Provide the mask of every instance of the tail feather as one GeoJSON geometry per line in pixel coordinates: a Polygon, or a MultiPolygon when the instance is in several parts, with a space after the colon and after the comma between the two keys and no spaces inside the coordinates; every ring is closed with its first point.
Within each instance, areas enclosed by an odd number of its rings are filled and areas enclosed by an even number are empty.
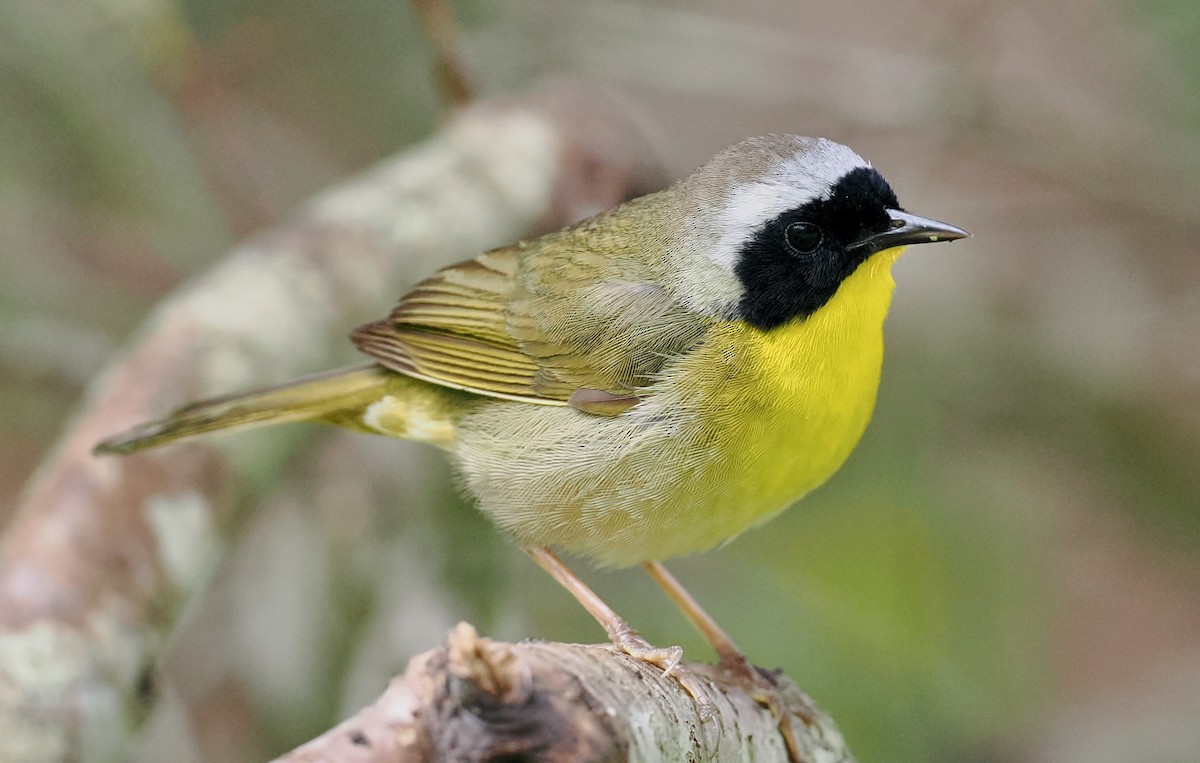
{"type": "Polygon", "coordinates": [[[163,419],[141,424],[101,442],[93,449],[96,454],[126,454],[185,438],[219,430],[247,428],[262,425],[334,417],[345,411],[363,408],[378,399],[394,374],[374,364],[311,375],[279,386],[206,400],[182,407],[163,419]]]}

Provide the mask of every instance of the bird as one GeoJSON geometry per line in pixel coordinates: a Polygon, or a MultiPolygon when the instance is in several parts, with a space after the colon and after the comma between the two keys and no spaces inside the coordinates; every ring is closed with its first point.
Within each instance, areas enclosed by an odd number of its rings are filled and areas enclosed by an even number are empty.
{"type": "Polygon", "coordinates": [[[882,372],[884,327],[894,289],[892,267],[907,246],[966,238],[965,229],[907,212],[880,173],[850,148],[828,139],[772,134],[736,142],[666,189],[638,197],[561,230],[493,250],[436,272],[406,293],[388,316],[355,329],[350,338],[370,362],[303,378],[277,387],[197,402],[100,442],[96,453],[124,454],[212,431],[308,420],[435,445],[450,454],[466,491],[485,514],[575,597],[625,653],[671,672],[680,664],[680,647],[654,648],[589,588],[557,555],[562,551],[604,566],[642,566],[715,648],[719,665],[754,682],[757,675],[736,643],[662,565],[662,560],[709,550],[772,518],[829,479],[844,464],[872,417],[882,372]]]}

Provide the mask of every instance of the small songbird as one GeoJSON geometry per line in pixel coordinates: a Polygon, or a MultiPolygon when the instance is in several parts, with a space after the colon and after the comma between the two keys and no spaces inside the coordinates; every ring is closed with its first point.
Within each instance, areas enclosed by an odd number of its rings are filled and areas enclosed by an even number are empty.
{"type": "Polygon", "coordinates": [[[436,445],[449,453],[478,506],[578,599],[625,652],[671,670],[682,652],[650,646],[564,566],[550,548],[582,555],[606,566],[642,564],[713,644],[723,667],[753,680],[756,675],[733,642],[658,562],[711,548],[772,517],[827,480],[845,461],[871,419],[881,374],[884,323],[894,285],[890,269],[907,245],[964,238],[966,230],[907,213],[881,175],[849,148],[825,139],[770,134],[736,143],[666,190],[638,198],[558,232],[495,250],[437,272],[407,293],[388,317],[355,329],[351,339],[373,362],[306,378],[282,386],[193,404],[100,443],[98,453],[126,453],[214,430],[307,419],[436,445]]]}

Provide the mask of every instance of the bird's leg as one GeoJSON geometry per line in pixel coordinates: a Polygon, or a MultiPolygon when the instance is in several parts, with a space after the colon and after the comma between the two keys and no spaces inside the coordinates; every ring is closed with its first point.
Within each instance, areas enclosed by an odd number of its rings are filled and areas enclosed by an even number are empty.
{"type": "Polygon", "coordinates": [[[779,727],[787,745],[790,759],[794,761],[801,760],[800,747],[795,737],[781,692],[770,679],[750,663],[748,659],[732,639],[700,605],[683,586],[660,562],[646,562],[643,566],[652,579],[657,583],[693,625],[708,641],[718,655],[718,667],[728,673],[736,684],[740,685],[752,699],[768,709],[779,721],[779,727]]]}
{"type": "Polygon", "coordinates": [[[700,605],[675,577],[659,562],[645,562],[643,567],[653,580],[657,583],[691,623],[701,633],[714,649],[718,657],[718,666],[736,677],[754,682],[761,681],[759,673],[732,639],[700,605]]]}
{"type": "Polygon", "coordinates": [[[676,669],[682,657],[682,648],[678,646],[663,648],[654,647],[639,635],[589,587],[564,564],[561,559],[547,548],[533,547],[524,549],[529,556],[569,592],[593,617],[604,629],[613,643],[630,656],[661,668],[665,676],[676,669]]]}

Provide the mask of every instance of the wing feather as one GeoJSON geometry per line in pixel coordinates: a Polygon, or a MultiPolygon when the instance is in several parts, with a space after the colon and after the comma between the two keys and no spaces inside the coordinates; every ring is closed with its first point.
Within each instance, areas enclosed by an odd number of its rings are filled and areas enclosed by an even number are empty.
{"type": "MultiPolygon", "coordinates": [[[[360,327],[351,336],[358,348],[389,369],[433,382],[486,395],[550,405],[591,398],[573,394],[583,389],[629,401],[654,380],[666,361],[697,343],[715,320],[687,309],[665,287],[624,237],[595,230],[609,219],[603,215],[579,226],[516,246],[499,249],[439,271],[409,292],[386,318],[360,327]]],[[[631,404],[580,408],[601,415],[615,415],[631,404]]]]}

